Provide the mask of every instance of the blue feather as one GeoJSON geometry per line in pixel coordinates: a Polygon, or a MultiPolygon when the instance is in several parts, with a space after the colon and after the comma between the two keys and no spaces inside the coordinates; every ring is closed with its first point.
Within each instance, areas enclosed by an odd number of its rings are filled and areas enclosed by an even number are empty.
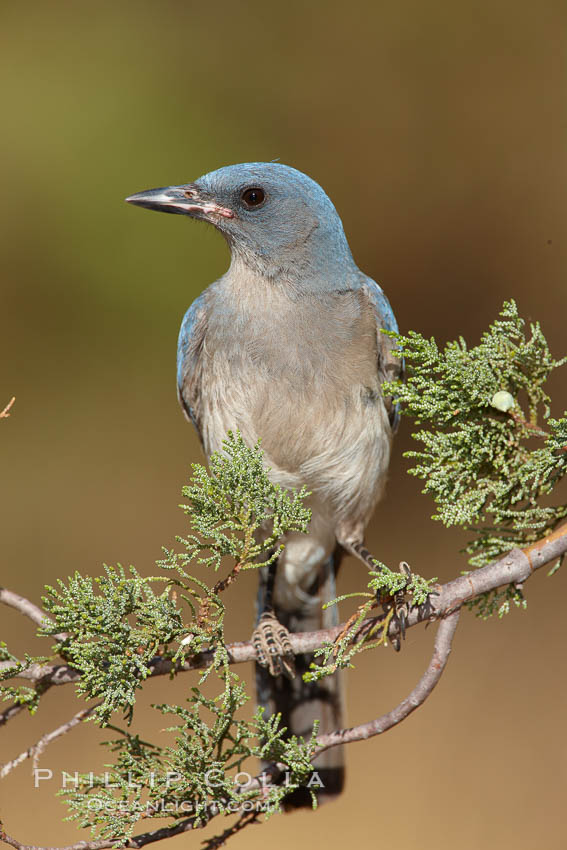
{"type": "Polygon", "coordinates": [[[194,348],[194,335],[200,311],[204,308],[204,293],[191,304],[184,317],[179,332],[177,348],[177,386],[179,398],[182,405],[202,440],[201,431],[197,419],[195,410],[184,392],[184,387],[186,380],[196,365],[197,357],[194,348]]]}

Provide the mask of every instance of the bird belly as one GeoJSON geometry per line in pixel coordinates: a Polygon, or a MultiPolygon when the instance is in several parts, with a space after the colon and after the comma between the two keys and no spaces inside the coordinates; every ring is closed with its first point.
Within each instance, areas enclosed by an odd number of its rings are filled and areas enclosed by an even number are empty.
{"type": "Polygon", "coordinates": [[[231,364],[218,358],[222,362],[213,364],[202,381],[203,439],[206,456],[220,449],[228,431],[238,429],[247,443],[252,446],[260,439],[272,480],[287,489],[305,486],[337,521],[355,518],[365,523],[382,491],[390,454],[391,430],[379,387],[370,388],[359,380],[345,387],[345,381],[301,382],[301,389],[290,380],[276,381],[252,368],[230,368],[231,364]]]}
{"type": "Polygon", "coordinates": [[[271,480],[287,489],[305,487],[311,494],[307,503],[313,513],[309,535],[291,534],[284,539],[285,549],[281,556],[275,595],[277,604],[289,611],[314,601],[308,590],[316,579],[320,566],[332,553],[336,545],[338,528],[342,539],[362,534],[384,486],[389,459],[391,438],[387,415],[379,391],[369,393],[356,384],[345,391],[344,385],[334,386],[325,381],[325,392],[319,391],[314,383],[299,393],[292,383],[267,381],[255,371],[239,368],[232,371],[225,362],[225,368],[219,368],[204,380],[203,415],[203,438],[207,455],[221,448],[227,431],[238,429],[247,443],[252,446],[260,439],[271,480]]]}

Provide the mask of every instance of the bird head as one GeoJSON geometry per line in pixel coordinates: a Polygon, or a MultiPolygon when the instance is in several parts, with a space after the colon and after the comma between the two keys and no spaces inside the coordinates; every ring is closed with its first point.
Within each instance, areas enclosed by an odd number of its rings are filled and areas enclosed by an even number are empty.
{"type": "Polygon", "coordinates": [[[273,162],[230,165],[207,174],[190,183],[145,191],[128,197],[127,202],[158,211],[185,215],[211,223],[225,236],[234,258],[269,276],[284,275],[288,277],[302,276],[304,280],[316,277],[327,280],[332,268],[355,269],[340,218],[331,201],[319,185],[302,172],[282,164],[273,162]]]}

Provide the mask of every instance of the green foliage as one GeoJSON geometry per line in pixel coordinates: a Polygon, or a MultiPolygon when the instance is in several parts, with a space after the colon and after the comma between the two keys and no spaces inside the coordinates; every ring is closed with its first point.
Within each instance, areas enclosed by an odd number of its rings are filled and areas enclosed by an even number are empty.
{"type": "Polygon", "coordinates": [[[368,587],[373,591],[374,595],[394,597],[402,592],[407,595],[412,606],[420,606],[424,604],[432,591],[437,578],[425,579],[419,575],[404,571],[401,564],[398,572],[391,571],[384,563],[374,560],[378,569],[369,573],[371,577],[368,587]]]}
{"type": "Polygon", "coordinates": [[[183,489],[183,495],[190,501],[181,507],[188,517],[193,533],[186,538],[176,538],[187,548],[184,553],[176,554],[166,550],[166,559],[159,564],[165,567],[185,566],[193,561],[218,569],[224,556],[230,556],[240,563],[242,569],[258,568],[274,560],[282,549],[280,545],[263,561],[257,559],[265,552],[270,552],[286,532],[295,531],[306,533],[311,515],[302,502],[308,494],[304,488],[290,493],[270,481],[263,464],[263,454],[259,445],[251,449],[246,446],[241,435],[229,432],[221,453],[216,453],[211,457],[208,470],[200,464],[193,464],[194,473],[191,483],[183,489]],[[266,530],[259,541],[254,536],[262,530],[266,530]]]}
{"type": "MultiPolygon", "coordinates": [[[[41,690],[26,686],[2,686],[0,689],[0,698],[4,701],[12,701],[13,705],[25,707],[31,715],[35,714],[39,706],[40,699],[42,694],[41,690]]],[[[10,672],[10,677],[17,677],[18,673],[12,668],[10,672]]],[[[7,675],[2,678],[8,678],[7,675]]]]}
{"type": "MultiPolygon", "coordinates": [[[[246,802],[254,803],[267,815],[279,810],[282,798],[310,778],[316,725],[310,740],[285,738],[279,715],[264,719],[261,708],[247,721],[241,713],[249,699],[243,681],[230,668],[224,633],[225,606],[222,595],[242,571],[268,564],[280,552],[279,539],[288,531],[307,531],[311,513],[303,504],[306,491],[288,493],[270,482],[259,445],[248,449],[239,434],[229,434],[221,453],[212,456],[209,471],[197,463],[190,483],[184,490],[190,534],[180,539],[184,552],[166,551],[163,576],[142,577],[134,568],[104,566],[104,575],[94,578],[77,574],[48,588],[44,603],[51,621],[39,631],[44,637],[64,633],[68,636],[56,649],[81,675],[76,689],[81,695],[102,700],[92,717],[102,726],[109,725],[113,713],[122,710],[130,724],[136,699],[156,660],[170,659],[173,676],[188,655],[210,648],[214,658],[190,696],[187,707],[165,704],[154,707],[162,714],[173,715],[178,723],[165,731],[175,739],[171,746],[156,745],[119,729],[121,737],[109,744],[114,759],[104,776],[87,775],[61,792],[69,808],[69,817],[100,839],[114,839],[122,847],[141,818],[169,818],[174,823],[189,816],[198,826],[206,822],[210,812],[237,813],[246,802]],[[247,759],[255,757],[287,765],[286,783],[244,786],[234,782],[247,759]],[[218,569],[228,557],[233,564],[226,577],[212,586],[189,570],[197,567],[218,569]],[[210,677],[222,686],[216,696],[206,697],[200,686],[210,677]]],[[[3,657],[17,665],[16,659],[5,650],[3,657]]]]}
{"type": "Polygon", "coordinates": [[[343,668],[353,668],[352,659],[360,652],[375,648],[380,645],[387,646],[387,633],[394,611],[393,600],[404,595],[412,606],[420,606],[424,604],[434,588],[437,578],[427,579],[403,569],[402,563],[398,572],[391,571],[385,564],[375,560],[376,570],[369,571],[368,592],[356,592],[343,595],[324,605],[328,607],[350,598],[361,597],[365,600],[347,622],[347,627],[334,643],[327,642],[313,652],[318,663],[312,663],[310,669],[304,676],[305,681],[317,681],[343,668]],[[366,631],[360,631],[364,621],[377,606],[377,600],[383,600],[386,616],[380,623],[366,631]]]}
{"type": "MultiPolygon", "coordinates": [[[[0,687],[0,701],[11,701],[13,705],[25,707],[31,715],[35,714],[39,706],[40,699],[46,688],[39,685],[35,687],[4,685],[0,687]]],[[[5,642],[0,640],[0,662],[10,662],[10,666],[0,669],[0,682],[15,678],[27,670],[34,664],[42,664],[48,659],[44,656],[33,657],[26,654],[23,661],[19,661],[9,650],[5,642]]]]}
{"type": "Polygon", "coordinates": [[[77,782],[60,791],[69,808],[68,820],[73,820],[99,838],[114,839],[119,847],[128,840],[141,817],[147,819],[168,817],[174,824],[189,817],[195,827],[203,826],[212,814],[233,814],[249,807],[268,816],[281,810],[281,802],[286,794],[310,780],[316,726],[310,740],[292,738],[284,741],[279,715],[263,720],[263,709],[257,709],[251,720],[244,720],[239,714],[249,699],[243,683],[237,675],[223,667],[218,676],[222,688],[216,696],[207,698],[197,686],[193,688],[187,707],[164,704],[154,707],[164,715],[173,715],[180,722],[165,730],[175,736],[173,744],[160,747],[114,727],[122,737],[106,743],[114,755],[114,761],[105,765],[109,769],[102,775],[83,774],[77,782]],[[285,785],[257,782],[245,768],[245,761],[251,757],[285,763],[288,769],[285,785]]]}
{"type": "Polygon", "coordinates": [[[76,573],[65,583],[59,579],[57,588],[48,586],[43,602],[53,621],[39,632],[50,636],[64,631],[70,635],[61,649],[69,662],[82,674],[77,684],[77,692],[89,698],[102,698],[102,703],[95,712],[100,721],[105,725],[113,711],[123,709],[131,721],[137,692],[150,672],[149,661],[159,653],[165,652],[170,644],[184,635],[186,631],[181,612],[170,595],[170,586],[157,595],[151,585],[165,579],[154,577],[142,578],[132,566],[129,570],[130,576],[121,565],[114,567],[105,565],[105,575],[93,578],[76,573]]]}
{"type": "Polygon", "coordinates": [[[158,655],[181,661],[189,651],[194,653],[210,647],[215,650],[214,668],[222,664],[224,606],[218,585],[212,588],[184,568],[193,563],[218,569],[224,556],[229,556],[237,562],[228,578],[233,579],[239,571],[261,566],[278,555],[279,547],[268,558],[261,559],[262,552],[273,547],[286,531],[307,531],[310,513],[304,506],[305,491],[289,493],[271,482],[263,465],[263,456],[259,446],[248,448],[239,434],[229,434],[223,445],[223,453],[212,455],[209,472],[201,464],[193,464],[193,478],[183,492],[189,501],[183,508],[189,520],[191,534],[186,538],[177,538],[186,547],[182,554],[166,550],[166,558],[158,564],[175,576],[141,577],[134,568],[105,566],[105,575],[94,578],[76,573],[65,582],[59,581],[57,587],[48,587],[44,602],[52,622],[41,630],[44,635],[54,635],[64,631],[70,636],[63,646],[65,657],[82,674],[77,686],[78,693],[103,700],[94,714],[104,725],[114,711],[125,710],[127,721],[131,721],[137,692],[151,672],[150,662],[158,655]],[[157,594],[153,588],[158,582],[165,582],[167,587],[157,594]],[[266,529],[261,542],[256,539],[262,529],[266,529]]]}
{"type": "MultiPolygon", "coordinates": [[[[538,323],[529,325],[529,335],[513,301],[505,303],[498,320],[492,324],[477,346],[469,348],[462,337],[440,349],[436,342],[412,331],[406,336],[394,334],[406,363],[406,382],[396,381],[385,386],[385,392],[391,392],[400,404],[402,413],[413,418],[421,428],[413,436],[424,448],[405,453],[417,462],[409,472],[425,481],[423,492],[432,496],[436,505],[435,518],[447,526],[461,526],[474,535],[467,547],[472,567],[483,566],[516,546],[523,547],[551,531],[567,514],[567,505],[549,505],[544,502],[567,469],[567,418],[550,419],[550,400],[544,388],[550,373],[567,361],[554,359],[538,323]]],[[[508,611],[510,601],[523,606],[523,598],[511,588],[479,601],[482,615],[508,611]]]]}
{"type": "Polygon", "coordinates": [[[478,617],[485,620],[491,618],[495,613],[500,619],[510,612],[512,605],[517,608],[524,610],[527,608],[527,602],[520,587],[510,584],[504,588],[491,591],[478,597],[469,603],[469,607],[473,610],[475,610],[478,617]]]}

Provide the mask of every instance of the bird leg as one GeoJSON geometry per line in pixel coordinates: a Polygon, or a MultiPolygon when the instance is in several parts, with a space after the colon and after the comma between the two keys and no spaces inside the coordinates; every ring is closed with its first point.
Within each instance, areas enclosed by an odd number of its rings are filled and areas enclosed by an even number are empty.
{"type": "MultiPolygon", "coordinates": [[[[377,592],[377,599],[386,614],[393,608],[395,617],[399,628],[399,634],[391,641],[396,652],[401,650],[401,640],[405,639],[406,625],[409,615],[409,603],[405,595],[405,589],[401,589],[391,596],[377,592]]],[[[371,570],[379,569],[376,560],[362,542],[350,542],[342,544],[345,549],[361,561],[371,570]]],[[[398,571],[407,578],[406,586],[411,576],[411,569],[406,562],[400,562],[398,571]]]]}
{"type": "Polygon", "coordinates": [[[290,641],[288,629],[280,623],[274,611],[272,601],[277,565],[277,561],[269,564],[264,603],[264,608],[252,636],[252,643],[256,652],[258,664],[267,669],[272,676],[276,677],[282,674],[292,680],[295,675],[295,660],[290,641]]]}
{"type": "Polygon", "coordinates": [[[394,610],[394,616],[397,618],[399,626],[399,633],[392,641],[395,650],[400,652],[401,646],[401,640],[405,640],[406,626],[409,616],[410,605],[405,593],[405,589],[411,577],[411,569],[406,562],[400,562],[398,571],[406,577],[406,586],[395,593],[392,599],[392,603],[394,610]]]}

